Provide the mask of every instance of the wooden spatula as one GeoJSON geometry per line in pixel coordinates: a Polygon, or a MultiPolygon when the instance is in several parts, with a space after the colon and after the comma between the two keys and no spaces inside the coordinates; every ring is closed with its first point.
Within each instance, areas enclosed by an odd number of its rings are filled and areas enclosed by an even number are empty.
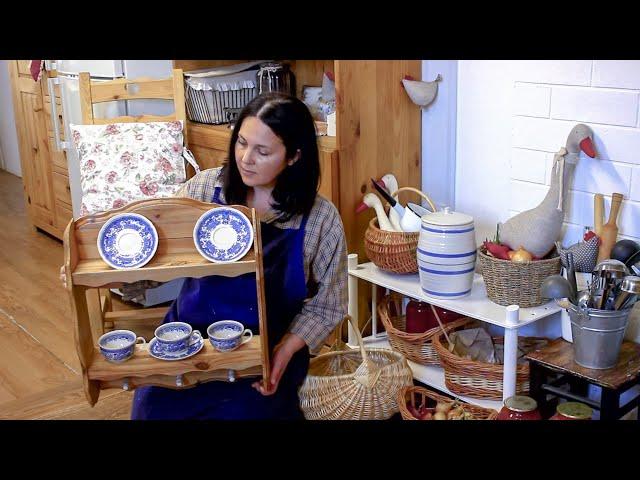
{"type": "Polygon", "coordinates": [[[602,226],[601,238],[602,242],[599,249],[598,262],[611,258],[610,257],[611,250],[616,242],[618,231],[617,218],[623,197],[623,194],[619,193],[613,193],[612,196],[611,207],[607,223],[602,226]]]}

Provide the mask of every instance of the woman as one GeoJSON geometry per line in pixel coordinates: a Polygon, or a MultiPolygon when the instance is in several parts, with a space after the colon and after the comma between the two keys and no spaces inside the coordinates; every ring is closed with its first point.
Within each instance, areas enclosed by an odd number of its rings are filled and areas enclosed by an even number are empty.
{"type": "MultiPolygon", "coordinates": [[[[254,98],[240,113],[231,137],[228,162],[223,167],[203,171],[187,182],[178,194],[206,202],[246,205],[257,210],[261,220],[268,334],[272,357],[270,383],[240,378],[233,383],[214,381],[184,390],[176,390],[153,386],[136,388],[131,419],[283,419],[302,418],[297,392],[307,373],[310,351],[317,350],[346,313],[346,244],[343,226],[336,208],[327,200],[317,195],[320,171],[314,122],[305,104],[294,97],[278,93],[270,93],[254,98]]],[[[258,333],[255,274],[251,273],[234,278],[215,276],[199,279],[188,278],[163,321],[186,321],[205,335],[207,326],[217,320],[236,319],[258,333]]]]}

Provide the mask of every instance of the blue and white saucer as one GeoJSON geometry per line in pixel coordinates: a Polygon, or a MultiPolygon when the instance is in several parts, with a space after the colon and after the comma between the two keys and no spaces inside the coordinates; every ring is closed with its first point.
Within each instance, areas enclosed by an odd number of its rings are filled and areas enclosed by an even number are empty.
{"type": "Polygon", "coordinates": [[[205,258],[213,262],[222,263],[233,262],[242,258],[251,247],[254,236],[252,225],[248,217],[236,209],[225,207],[218,207],[205,212],[198,220],[193,231],[193,239],[198,252],[205,258]]]}
{"type": "Polygon", "coordinates": [[[144,216],[134,213],[126,213],[117,215],[109,219],[102,227],[98,235],[97,246],[101,257],[107,264],[116,269],[131,269],[141,267],[150,261],[157,249],[158,243],[158,234],[153,224],[144,216]]]}
{"type": "Polygon", "coordinates": [[[148,350],[151,356],[160,360],[175,361],[183,360],[192,356],[199,352],[204,347],[204,339],[200,338],[197,342],[191,343],[186,351],[178,354],[174,353],[169,354],[158,348],[155,336],[149,343],[148,350]]]}

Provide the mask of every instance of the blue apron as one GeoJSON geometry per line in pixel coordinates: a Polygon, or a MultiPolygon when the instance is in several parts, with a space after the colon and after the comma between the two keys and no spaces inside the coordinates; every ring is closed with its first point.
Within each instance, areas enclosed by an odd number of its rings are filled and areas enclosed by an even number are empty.
{"type": "MultiPolygon", "coordinates": [[[[213,381],[182,390],[153,386],[140,387],[135,390],[131,419],[302,419],[297,391],[306,376],[309,363],[309,349],[305,346],[293,356],[279,383],[276,393],[265,397],[251,386],[257,377],[238,379],[232,383],[224,381],[213,381]]],[[[307,292],[304,270],[303,245],[307,216],[304,216],[300,229],[281,229],[269,224],[261,223],[261,233],[263,248],[263,262],[268,334],[271,351],[282,338],[294,317],[301,311],[307,292]]],[[[187,278],[178,296],[165,316],[164,323],[175,321],[187,322],[206,338],[206,328],[216,320],[232,319],[241,322],[255,334],[259,334],[255,273],[249,273],[236,277],[211,276],[199,279],[187,278]]],[[[212,201],[221,204],[220,187],[216,187],[212,201]]]]}

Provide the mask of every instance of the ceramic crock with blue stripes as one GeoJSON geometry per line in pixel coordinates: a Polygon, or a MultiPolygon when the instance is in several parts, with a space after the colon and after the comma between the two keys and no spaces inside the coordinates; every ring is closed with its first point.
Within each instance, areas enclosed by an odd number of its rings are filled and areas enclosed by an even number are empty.
{"type": "Polygon", "coordinates": [[[476,256],[476,244],[473,218],[468,215],[451,211],[448,207],[441,211],[427,214],[423,216],[417,251],[417,260],[422,291],[428,296],[451,299],[464,297],[470,294],[473,282],[476,256]]]}

